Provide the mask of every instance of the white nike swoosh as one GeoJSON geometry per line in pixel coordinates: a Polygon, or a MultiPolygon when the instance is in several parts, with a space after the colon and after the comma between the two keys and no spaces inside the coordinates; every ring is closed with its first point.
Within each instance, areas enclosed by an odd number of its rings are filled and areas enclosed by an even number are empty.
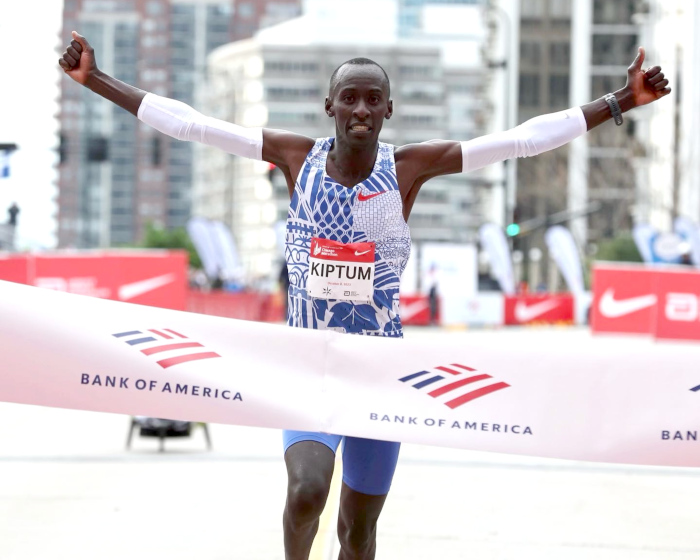
{"type": "Polygon", "coordinates": [[[363,252],[355,251],[355,255],[357,256],[361,256],[370,252],[371,250],[372,249],[364,251],[363,252]]]}
{"type": "Polygon", "coordinates": [[[525,303],[520,301],[516,303],[514,313],[516,321],[521,323],[525,323],[530,321],[552,309],[559,306],[561,302],[554,300],[546,300],[529,306],[525,303]]]}
{"type": "Polygon", "coordinates": [[[144,294],[151,291],[155,290],[172,282],[176,279],[176,275],[172,273],[163,275],[123,285],[118,288],[118,296],[119,300],[126,301],[144,294]]]}
{"type": "Polygon", "coordinates": [[[614,288],[610,288],[602,295],[599,305],[599,311],[604,317],[611,318],[617,318],[652,306],[656,304],[657,298],[655,294],[649,294],[620,300],[616,300],[614,296],[614,288]]]}
{"type": "Polygon", "coordinates": [[[408,320],[412,318],[423,311],[429,308],[428,302],[424,301],[418,301],[411,304],[406,305],[401,307],[400,311],[400,315],[402,320],[408,320]]]}

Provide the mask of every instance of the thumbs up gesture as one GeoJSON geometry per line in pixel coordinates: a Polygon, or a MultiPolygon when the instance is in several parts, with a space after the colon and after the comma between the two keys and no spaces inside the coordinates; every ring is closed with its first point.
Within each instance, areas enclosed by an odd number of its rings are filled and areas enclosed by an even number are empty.
{"type": "Polygon", "coordinates": [[[58,62],[61,67],[67,75],[80,84],[85,86],[90,76],[98,72],[93,49],[85,38],[73,30],[72,35],[73,39],[64,52],[58,62]]]}
{"type": "Polygon", "coordinates": [[[642,70],[642,66],[645,58],[645,51],[643,47],[639,47],[637,56],[628,69],[626,89],[630,92],[634,106],[646,105],[667,95],[672,91],[667,80],[659,65],[646,70],[642,70]]]}

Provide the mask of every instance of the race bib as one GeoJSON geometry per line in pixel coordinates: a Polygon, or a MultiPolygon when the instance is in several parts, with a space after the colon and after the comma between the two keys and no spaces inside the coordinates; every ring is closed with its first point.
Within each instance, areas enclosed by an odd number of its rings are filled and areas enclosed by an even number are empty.
{"type": "Polygon", "coordinates": [[[344,244],[339,242],[313,237],[311,242],[309,275],[307,285],[308,292],[312,297],[319,298],[352,301],[371,301],[373,297],[375,246],[375,242],[365,242],[344,244]]]}

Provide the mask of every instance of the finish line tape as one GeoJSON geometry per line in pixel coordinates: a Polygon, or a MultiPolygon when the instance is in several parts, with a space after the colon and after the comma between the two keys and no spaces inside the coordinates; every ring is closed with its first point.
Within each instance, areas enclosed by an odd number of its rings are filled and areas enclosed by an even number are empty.
{"type": "Polygon", "coordinates": [[[579,350],[552,345],[509,349],[497,335],[489,345],[386,339],[249,322],[134,305],[0,282],[0,342],[4,366],[0,375],[0,401],[206,422],[318,431],[396,441],[505,453],[580,460],[675,466],[700,466],[700,346],[642,342],[623,347],[594,339],[579,350]]]}

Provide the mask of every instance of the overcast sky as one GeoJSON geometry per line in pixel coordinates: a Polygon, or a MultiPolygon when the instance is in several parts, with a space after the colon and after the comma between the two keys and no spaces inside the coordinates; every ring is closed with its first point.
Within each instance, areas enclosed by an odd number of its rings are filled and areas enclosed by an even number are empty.
{"type": "Polygon", "coordinates": [[[34,0],[18,2],[2,0],[0,4],[0,44],[5,55],[0,86],[0,143],[17,143],[20,148],[11,158],[11,178],[0,178],[0,222],[4,223],[7,218],[6,208],[15,200],[21,209],[17,238],[18,247],[37,249],[55,246],[56,176],[55,170],[57,137],[58,85],[62,77],[58,69],[56,48],[67,40],[59,38],[63,0],[34,0]]]}

